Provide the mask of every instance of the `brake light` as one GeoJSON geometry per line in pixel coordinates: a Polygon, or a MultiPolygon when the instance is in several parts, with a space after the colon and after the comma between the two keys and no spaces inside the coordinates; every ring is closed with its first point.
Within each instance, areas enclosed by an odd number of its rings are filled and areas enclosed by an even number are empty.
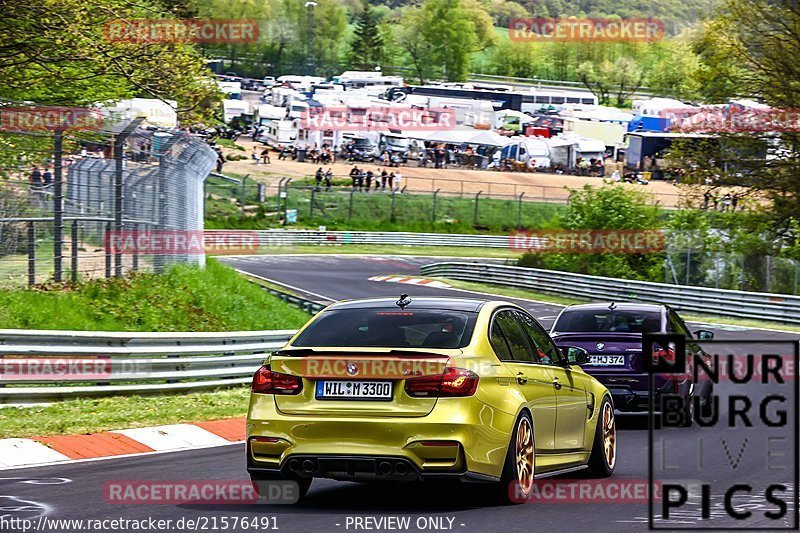
{"type": "Polygon", "coordinates": [[[406,380],[405,391],[410,397],[461,397],[472,396],[476,391],[480,376],[469,370],[453,367],[447,367],[443,374],[415,377],[406,380]]]}
{"type": "Polygon", "coordinates": [[[255,393],[266,394],[295,395],[300,393],[302,389],[302,378],[286,374],[271,371],[269,365],[264,365],[254,374],[251,391],[255,393]]]}

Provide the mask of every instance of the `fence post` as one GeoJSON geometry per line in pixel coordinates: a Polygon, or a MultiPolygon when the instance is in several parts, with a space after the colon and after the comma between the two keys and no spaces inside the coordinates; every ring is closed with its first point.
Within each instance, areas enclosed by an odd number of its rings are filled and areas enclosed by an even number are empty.
{"type": "Polygon", "coordinates": [[[353,220],[352,219],[353,210],[354,194],[356,192],[356,188],[353,188],[350,193],[349,203],[348,220],[349,221],[353,220]]]}
{"type": "Polygon", "coordinates": [[[312,187],[311,192],[309,211],[309,216],[310,220],[313,219],[314,205],[315,199],[316,187],[312,187]]]}
{"type": "Polygon", "coordinates": [[[390,222],[394,223],[395,221],[395,197],[396,191],[393,189],[391,192],[390,222]]]}
{"type": "Polygon", "coordinates": [[[432,223],[434,223],[434,225],[436,221],[437,199],[438,194],[440,191],[440,189],[436,189],[433,194],[432,216],[432,223]]]}
{"type": "Polygon", "coordinates": [[[241,181],[241,208],[242,214],[245,214],[246,194],[246,182],[248,178],[249,174],[243,177],[241,181]]]}
{"type": "Polygon", "coordinates": [[[54,271],[53,278],[54,282],[59,283],[62,281],[63,229],[63,169],[62,164],[63,130],[56,130],[54,134],[54,166],[53,199],[53,209],[54,215],[53,222],[54,226],[53,230],[54,248],[54,271]]]}
{"type": "Polygon", "coordinates": [[[111,223],[107,221],[106,225],[105,246],[105,277],[110,278],[112,274],[112,270],[111,265],[112,265],[111,250],[113,241],[110,236],[111,228],[111,223]]]}
{"type": "Polygon", "coordinates": [[[34,285],[36,281],[35,274],[36,251],[35,232],[35,222],[28,222],[27,227],[28,255],[28,285],[34,285]]]}
{"type": "MultiPolygon", "coordinates": [[[[132,260],[132,271],[139,271],[139,260],[138,247],[134,245],[132,260]]],[[[135,236],[138,230],[138,225],[134,223],[132,229],[135,236]]]]}
{"type": "MultiPolygon", "coordinates": [[[[124,182],[123,178],[124,162],[124,148],[127,137],[139,126],[145,117],[138,117],[130,122],[115,136],[113,148],[115,164],[114,181],[114,228],[120,238],[124,228],[124,182]]],[[[115,253],[114,261],[115,277],[121,277],[123,272],[122,253],[122,246],[115,253]]]]}
{"type": "Polygon", "coordinates": [[[475,196],[474,215],[473,222],[473,226],[477,226],[478,224],[478,216],[479,198],[483,191],[479,191],[475,196]]]}
{"type": "MultiPolygon", "coordinates": [[[[523,198],[526,192],[522,192],[519,196],[518,205],[518,223],[517,225],[518,229],[522,229],[521,219],[522,217],[522,206],[523,198]]],[[[515,186],[515,191],[516,189],[516,184],[515,186]]]]}
{"type": "Polygon", "coordinates": [[[78,233],[78,221],[73,219],[71,230],[71,279],[72,283],[77,283],[78,279],[78,248],[79,244],[78,233]]]}

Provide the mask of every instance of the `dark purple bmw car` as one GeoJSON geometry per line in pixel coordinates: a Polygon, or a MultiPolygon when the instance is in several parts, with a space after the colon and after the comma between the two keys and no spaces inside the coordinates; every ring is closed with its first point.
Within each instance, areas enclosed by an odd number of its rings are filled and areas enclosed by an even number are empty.
{"type": "MultiPolygon", "coordinates": [[[[603,383],[611,391],[616,411],[643,412],[648,410],[649,404],[648,375],[645,370],[642,349],[642,333],[677,333],[686,337],[687,362],[690,366],[695,356],[708,357],[699,345],[693,341],[694,337],[684,322],[674,310],[664,305],[629,303],[596,303],[566,307],[558,316],[551,330],[551,335],[558,346],[576,346],[586,349],[590,358],[590,363],[582,366],[585,371],[603,383]]],[[[694,384],[692,368],[687,368],[687,373],[678,375],[659,375],[655,377],[654,405],[658,408],[661,394],[668,393],[683,396],[691,407],[695,405],[692,397],[699,397],[699,405],[706,405],[712,392],[712,383],[706,380],[694,384]]],[[[701,340],[712,340],[713,332],[701,330],[694,333],[701,340]]]]}

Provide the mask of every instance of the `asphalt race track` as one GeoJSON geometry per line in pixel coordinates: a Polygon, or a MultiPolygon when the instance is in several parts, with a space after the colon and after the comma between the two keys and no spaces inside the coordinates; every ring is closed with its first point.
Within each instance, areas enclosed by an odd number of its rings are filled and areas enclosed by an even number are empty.
{"type": "MultiPolygon", "coordinates": [[[[246,480],[243,444],[223,447],[5,471],[0,471],[0,517],[75,519],[164,519],[205,518],[206,530],[224,530],[211,527],[213,518],[270,516],[280,532],[383,530],[496,532],[567,531],[591,532],[640,531],[648,530],[648,504],[630,493],[602,492],[585,498],[557,497],[515,506],[495,506],[489,502],[484,484],[430,485],[379,485],[315,480],[305,501],[295,506],[261,505],[124,505],[107,503],[103,495],[106,482],[124,480],[246,480]],[[389,517],[411,517],[407,527],[378,520],[389,517]]],[[[667,530],[703,527],[732,528],[792,528],[798,510],[792,485],[797,481],[796,394],[797,380],[787,379],[785,385],[720,382],[714,392],[722,399],[735,394],[750,397],[754,406],[753,427],[664,429],[655,432],[653,470],[655,479],[685,481],[691,488],[689,502],[673,510],[669,521],[657,519],[654,526],[667,530]],[[788,399],[786,424],[770,428],[758,420],[758,400],[780,389],[788,399]],[[736,510],[748,509],[753,515],[739,521],[726,516],[723,494],[731,485],[751,484],[752,493],[739,492],[731,501],[736,510]],[[764,514],[779,508],[763,496],[766,485],[780,482],[788,487],[778,495],[786,505],[784,517],[773,519],[764,514]],[[703,520],[699,486],[710,483],[708,518],[703,520]]],[[[225,259],[226,264],[291,287],[307,297],[321,302],[372,296],[451,296],[468,295],[465,291],[367,280],[374,275],[417,275],[419,266],[434,261],[430,258],[319,256],[242,257],[225,259]]],[[[648,433],[646,416],[618,417],[618,463],[612,482],[630,487],[646,487],[648,478],[648,433]]],[[[793,354],[792,345],[778,341],[796,341],[800,335],[785,332],[747,330],[739,327],[703,325],[717,334],[712,353],[764,353],[793,354]]],[[[502,298],[521,304],[549,328],[561,306],[502,298]]],[[[578,472],[547,480],[550,489],[579,478],[585,484],[599,483],[578,472]]],[[[728,421],[729,405],[720,405],[720,421],[728,421]]],[[[775,406],[764,410],[773,419],[775,406]]],[[[661,507],[657,500],[655,510],[660,517],[661,507]]],[[[265,530],[250,528],[237,531],[265,530]]]]}

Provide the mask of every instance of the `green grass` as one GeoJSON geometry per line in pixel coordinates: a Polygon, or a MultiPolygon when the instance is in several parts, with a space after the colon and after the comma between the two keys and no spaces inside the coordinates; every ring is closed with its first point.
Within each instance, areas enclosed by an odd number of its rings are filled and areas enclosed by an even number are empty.
{"type": "Polygon", "coordinates": [[[205,269],[183,265],[175,266],[163,275],[137,274],[129,278],[92,280],[72,286],[48,285],[16,290],[0,291],[0,323],[4,328],[127,331],[220,331],[290,329],[299,328],[309,317],[301,310],[291,307],[245,280],[233,270],[210,258],[205,269]]]}
{"type": "MultiPolygon", "coordinates": [[[[316,228],[322,224],[331,230],[374,231],[403,231],[414,232],[507,234],[516,230],[519,222],[526,229],[550,228],[566,207],[559,204],[530,201],[522,202],[521,217],[518,201],[511,198],[480,198],[476,215],[474,196],[459,197],[438,195],[434,212],[433,194],[395,194],[393,203],[391,194],[380,192],[350,194],[350,189],[314,192],[314,210],[310,209],[312,192],[308,189],[290,189],[286,206],[297,211],[297,223],[289,226],[293,228],[316,228]]],[[[277,198],[271,197],[258,210],[246,215],[233,211],[229,205],[219,206],[213,203],[206,216],[206,229],[262,229],[280,226],[274,211],[279,202],[277,198]]],[[[235,199],[240,192],[235,187],[212,186],[206,190],[219,195],[226,193],[235,199]]]]}
{"type": "Polygon", "coordinates": [[[0,409],[0,438],[43,436],[69,434],[80,434],[103,431],[177,423],[186,423],[245,416],[249,397],[249,387],[238,387],[214,391],[167,396],[137,396],[66,400],[49,405],[20,408],[11,407],[0,409]]]}

